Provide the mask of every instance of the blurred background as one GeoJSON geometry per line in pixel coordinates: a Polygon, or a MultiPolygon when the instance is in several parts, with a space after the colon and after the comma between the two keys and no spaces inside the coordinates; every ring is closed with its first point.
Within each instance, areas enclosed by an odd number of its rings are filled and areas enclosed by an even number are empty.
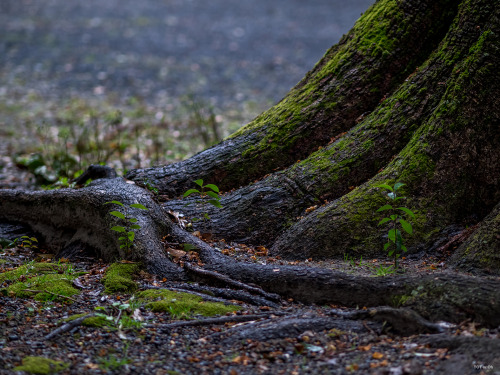
{"type": "Polygon", "coordinates": [[[107,163],[121,170],[163,164],[184,158],[211,145],[232,132],[281,99],[343,34],[347,32],[374,0],[254,0],[250,2],[223,0],[95,0],[77,1],[55,0],[0,0],[0,187],[14,187],[23,179],[47,185],[64,185],[90,163],[107,163]],[[17,167],[28,171],[22,178],[12,171],[17,167]]]}

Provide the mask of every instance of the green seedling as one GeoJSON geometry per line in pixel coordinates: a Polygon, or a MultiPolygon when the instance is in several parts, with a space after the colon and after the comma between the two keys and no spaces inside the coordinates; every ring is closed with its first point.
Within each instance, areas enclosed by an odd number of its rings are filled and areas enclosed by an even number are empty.
{"type": "Polygon", "coordinates": [[[201,204],[202,210],[202,218],[193,218],[192,221],[198,221],[202,220],[204,225],[202,226],[206,229],[207,224],[210,219],[210,217],[207,211],[207,205],[211,205],[217,208],[223,208],[220,202],[219,189],[216,185],[212,184],[203,185],[204,182],[203,179],[199,179],[193,182],[200,187],[197,189],[189,189],[184,193],[183,198],[185,198],[193,194],[198,195],[199,199],[195,202],[201,204]]]}
{"type": "Polygon", "coordinates": [[[25,236],[21,236],[17,242],[20,242],[20,245],[21,247],[33,250],[37,250],[38,248],[38,241],[36,238],[36,237],[25,236]]]}
{"type": "Polygon", "coordinates": [[[385,276],[390,275],[396,273],[396,269],[392,265],[388,266],[380,265],[377,267],[373,267],[373,269],[375,276],[385,276]]]}
{"type": "Polygon", "coordinates": [[[124,212],[117,211],[113,211],[109,212],[109,214],[120,219],[123,225],[115,225],[111,227],[111,230],[119,233],[121,235],[118,239],[120,243],[120,249],[125,249],[129,253],[133,244],[135,237],[135,230],[141,229],[141,226],[137,224],[138,219],[132,216],[131,212],[130,212],[132,208],[143,210],[149,210],[141,204],[136,204],[126,205],[119,201],[113,200],[104,204],[114,204],[118,205],[123,208],[124,212]]]}
{"type": "MultiPolygon", "coordinates": [[[[412,226],[408,221],[404,219],[402,215],[407,215],[415,219],[414,213],[409,209],[405,207],[395,207],[391,204],[385,204],[376,211],[379,212],[388,211],[389,216],[382,219],[377,225],[381,225],[389,223],[390,228],[388,232],[388,241],[384,246],[384,250],[388,251],[388,255],[394,257],[394,268],[398,270],[398,260],[402,253],[407,251],[406,247],[403,243],[403,238],[401,229],[411,235],[413,232],[412,226]]],[[[389,191],[387,197],[390,203],[394,203],[399,200],[407,198],[399,195],[398,197],[398,190],[406,184],[398,182],[392,187],[386,184],[383,184],[378,186],[389,191]]]]}

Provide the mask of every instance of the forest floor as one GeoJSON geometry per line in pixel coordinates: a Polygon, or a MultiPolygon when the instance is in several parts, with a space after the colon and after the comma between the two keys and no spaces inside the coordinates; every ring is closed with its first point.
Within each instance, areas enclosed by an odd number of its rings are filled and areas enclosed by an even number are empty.
{"type": "MultiPolygon", "coordinates": [[[[56,272],[67,274],[79,292],[69,298],[55,295],[46,302],[34,300],[35,292],[29,297],[20,298],[7,291],[13,280],[3,280],[0,299],[0,374],[11,374],[24,363],[28,367],[29,357],[44,357],[61,363],[52,365],[52,371],[62,374],[102,374],[106,373],[139,374],[389,374],[498,374],[497,363],[483,362],[485,348],[500,349],[500,330],[486,329],[468,321],[458,325],[446,325],[445,334],[397,335],[382,325],[369,321],[340,320],[326,329],[311,326],[307,329],[294,327],[295,318],[321,318],[332,319],[332,314],[347,313],[357,310],[334,305],[305,305],[286,298],[275,306],[256,306],[236,300],[227,301],[240,307],[239,311],[225,313],[226,322],[198,326],[164,327],[168,323],[202,321],[208,317],[187,314],[183,316],[162,312],[156,312],[133,296],[143,290],[182,287],[182,285],[141,272],[135,278],[138,288],[136,292],[109,293],[104,290],[103,278],[109,265],[90,258],[70,263],[66,260],[57,261],[49,254],[23,247],[14,247],[0,252],[0,275],[24,264],[29,266],[38,263],[52,264],[56,272]],[[67,318],[80,314],[95,314],[100,312],[114,320],[103,326],[76,325],[52,338],[45,337],[65,323],[67,318]],[[249,321],[237,323],[238,316],[258,315],[249,321]],[[450,345],[451,339],[466,340],[459,345],[450,345]],[[474,340],[482,340],[480,345],[474,340]]],[[[383,260],[358,260],[350,259],[318,263],[308,262],[289,262],[261,255],[263,248],[253,248],[238,244],[228,244],[223,251],[241,260],[265,263],[312,265],[333,268],[364,277],[376,277],[374,264],[389,265],[383,260]]],[[[422,256],[403,260],[401,268],[410,273],[439,273],[444,264],[443,260],[422,256]]],[[[21,279],[28,283],[32,276],[27,272],[21,279]]],[[[38,362],[35,366],[37,372],[42,365],[38,362]]],[[[491,360],[491,352],[486,356],[491,360]]]]}

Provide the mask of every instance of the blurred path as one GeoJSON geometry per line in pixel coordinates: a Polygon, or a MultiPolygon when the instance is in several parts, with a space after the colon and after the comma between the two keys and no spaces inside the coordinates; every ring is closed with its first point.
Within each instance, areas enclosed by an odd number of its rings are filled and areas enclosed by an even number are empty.
{"type": "Polygon", "coordinates": [[[218,108],[236,108],[239,103],[250,101],[265,106],[277,101],[310,70],[329,47],[338,41],[374,0],[255,0],[251,1],[219,0],[92,0],[78,1],[56,0],[0,0],[0,97],[12,99],[32,92],[54,100],[76,96],[113,96],[119,100],[130,96],[139,97],[157,106],[172,106],[176,98],[188,94],[195,94],[218,108]]]}

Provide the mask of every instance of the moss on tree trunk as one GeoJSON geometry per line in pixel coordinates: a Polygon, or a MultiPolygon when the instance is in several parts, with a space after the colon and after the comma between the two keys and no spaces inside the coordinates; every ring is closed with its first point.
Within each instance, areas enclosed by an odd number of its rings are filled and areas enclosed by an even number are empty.
{"type": "Polygon", "coordinates": [[[372,111],[382,98],[392,92],[423,61],[442,38],[455,14],[457,2],[452,0],[420,0],[406,1],[382,0],[376,2],[360,19],[353,28],[337,45],[333,46],[310,72],[277,104],[219,144],[196,155],[188,160],[166,167],[132,170],[127,174],[127,178],[137,181],[147,181],[156,186],[164,194],[174,198],[192,186],[192,181],[201,178],[208,182],[218,184],[224,191],[244,185],[267,174],[293,164],[298,160],[305,158],[319,147],[328,143],[331,138],[352,128],[358,118],[372,111]]]}

